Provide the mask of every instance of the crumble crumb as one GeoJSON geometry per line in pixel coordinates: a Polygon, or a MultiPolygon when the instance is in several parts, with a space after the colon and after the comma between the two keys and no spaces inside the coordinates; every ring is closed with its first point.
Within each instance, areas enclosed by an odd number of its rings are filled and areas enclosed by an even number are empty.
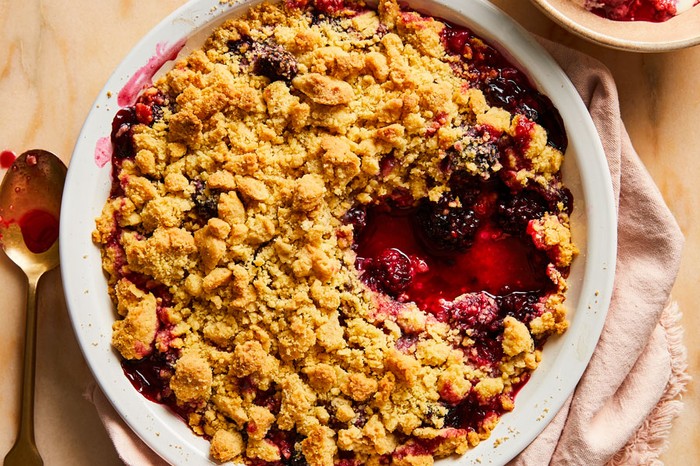
{"type": "Polygon", "coordinates": [[[200,356],[193,353],[186,353],[179,358],[175,366],[175,372],[173,376],[170,380],[170,387],[173,391],[179,400],[185,403],[200,402],[205,402],[209,399],[211,391],[213,378],[211,368],[208,362],[200,356]]]}
{"type": "Polygon", "coordinates": [[[156,298],[150,293],[144,293],[125,278],[118,282],[116,289],[116,295],[120,303],[118,308],[124,319],[116,321],[113,326],[112,344],[124,358],[129,360],[140,359],[151,353],[158,325],[156,298]]]}
{"type": "Polygon", "coordinates": [[[230,461],[240,456],[243,450],[244,443],[241,434],[237,432],[232,432],[221,429],[216,432],[213,437],[211,443],[211,454],[213,458],[223,462],[230,461]]]}
{"type": "Polygon", "coordinates": [[[523,323],[508,315],[504,320],[503,349],[505,354],[512,357],[527,352],[534,352],[534,343],[527,326],[523,323]]]}

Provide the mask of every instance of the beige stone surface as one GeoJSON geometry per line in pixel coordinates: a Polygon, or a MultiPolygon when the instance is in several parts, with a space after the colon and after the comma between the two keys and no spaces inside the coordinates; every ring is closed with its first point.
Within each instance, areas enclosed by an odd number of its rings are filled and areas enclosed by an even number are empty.
{"type": "MultiPolygon", "coordinates": [[[[0,2],[0,146],[18,153],[31,147],[53,150],[68,164],[80,128],[90,106],[114,67],[148,30],[185,0],[135,0],[54,2],[7,0],[0,2]]],[[[700,133],[697,122],[700,117],[700,46],[671,53],[643,55],[606,49],[580,40],[552,23],[526,1],[498,0],[494,1],[529,30],[595,56],[609,66],[619,86],[622,115],[636,148],[655,180],[687,237],[681,269],[673,294],[684,312],[685,340],[688,347],[691,374],[700,374],[700,346],[695,343],[700,327],[700,316],[693,308],[700,295],[695,273],[700,257],[700,217],[694,209],[700,204],[700,191],[694,178],[700,171],[700,133]]],[[[83,398],[83,391],[92,378],[75,339],[62,295],[60,274],[54,270],[41,284],[37,380],[37,442],[47,465],[121,464],[91,404],[83,398]]],[[[0,295],[3,315],[0,335],[0,455],[4,455],[15,439],[18,414],[18,388],[24,317],[25,287],[23,274],[0,253],[0,295]]],[[[700,455],[700,394],[692,381],[685,398],[685,410],[673,425],[669,450],[661,458],[670,466],[693,464],[700,455]]]]}

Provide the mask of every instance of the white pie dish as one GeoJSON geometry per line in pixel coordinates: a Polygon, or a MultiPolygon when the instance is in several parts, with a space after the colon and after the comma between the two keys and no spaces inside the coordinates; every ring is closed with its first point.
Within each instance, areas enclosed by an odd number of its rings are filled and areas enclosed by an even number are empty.
{"type": "MultiPolygon", "coordinates": [[[[575,207],[572,219],[573,235],[582,252],[571,271],[568,299],[571,327],[562,337],[553,339],[546,345],[542,364],[518,395],[514,412],[505,415],[489,439],[461,457],[443,460],[442,464],[503,464],[520,452],[551,420],[576,385],[594,349],[604,322],[610,298],[615,267],[616,241],[615,209],[610,178],[600,141],[586,108],[564,73],[530,36],[509,18],[484,0],[465,0],[456,7],[449,1],[416,0],[409,3],[413,8],[467,26],[499,48],[523,69],[544,94],[549,96],[562,115],[570,139],[563,176],[574,195],[575,207]]],[[[61,266],[67,303],[80,346],[101,388],[126,422],[142,440],[167,461],[174,464],[210,464],[208,442],[194,435],[185,423],[163,406],[150,402],[134,389],[122,371],[119,358],[111,345],[111,328],[115,315],[101,268],[100,252],[90,239],[94,224],[109,193],[111,182],[109,165],[100,167],[96,158],[100,144],[110,132],[112,118],[118,109],[118,96],[133,76],[157,55],[166,56],[169,49],[177,51],[184,38],[189,38],[181,54],[196,47],[215,24],[246,9],[260,1],[246,1],[223,5],[217,0],[194,0],[178,10],[151,31],[118,66],[95,102],[78,139],[70,166],[63,201],[61,228],[61,266]]]]}

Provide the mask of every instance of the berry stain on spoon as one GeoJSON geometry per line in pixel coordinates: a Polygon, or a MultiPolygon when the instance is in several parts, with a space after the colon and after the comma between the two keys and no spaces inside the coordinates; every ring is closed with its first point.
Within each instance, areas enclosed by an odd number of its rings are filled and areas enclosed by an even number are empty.
{"type": "Polygon", "coordinates": [[[9,150],[4,150],[0,152],[0,169],[7,169],[10,167],[17,157],[13,151],[9,150]]]}
{"type": "Polygon", "coordinates": [[[18,222],[25,244],[30,251],[35,254],[39,254],[48,250],[56,241],[59,235],[59,222],[55,215],[41,209],[34,209],[24,214],[18,222]]]}

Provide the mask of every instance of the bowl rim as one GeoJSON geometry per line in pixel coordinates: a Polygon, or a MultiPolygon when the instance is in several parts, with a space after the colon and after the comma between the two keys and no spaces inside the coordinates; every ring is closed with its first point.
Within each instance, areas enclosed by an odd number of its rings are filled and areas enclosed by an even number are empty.
{"type": "MultiPolygon", "coordinates": [[[[511,18],[486,0],[466,0],[457,4],[448,0],[411,0],[408,5],[421,12],[429,8],[434,16],[456,15],[455,22],[465,24],[493,44],[507,43],[505,52],[534,80],[536,85],[555,102],[566,124],[570,143],[565,164],[578,166],[578,173],[585,173],[580,182],[585,202],[577,205],[578,213],[586,218],[584,260],[579,260],[582,276],[571,327],[566,335],[546,345],[557,348],[556,355],[540,367],[517,397],[531,396],[536,389],[533,381],[536,377],[553,385],[545,398],[534,404],[535,413],[518,425],[524,432],[508,431],[503,419],[488,439],[459,458],[441,460],[448,464],[474,464],[490,460],[503,464],[519,453],[542,431],[564,404],[584,372],[600,336],[612,294],[616,255],[616,212],[610,175],[600,139],[586,107],[565,73],[533,37],[511,18]],[[538,63],[542,69],[530,69],[529,63],[538,63]]],[[[88,239],[109,190],[111,179],[93,160],[99,138],[108,135],[116,104],[113,96],[164,41],[171,43],[176,39],[188,38],[262,1],[256,0],[222,3],[218,0],[191,0],[164,19],[140,40],[116,68],[93,104],[77,140],[69,168],[63,200],[60,233],[61,268],[68,311],[82,352],[98,384],[117,412],[136,435],[166,461],[178,464],[210,464],[207,441],[195,435],[184,422],[162,422],[176,417],[164,407],[149,401],[134,389],[120,370],[119,360],[111,345],[111,327],[97,325],[104,316],[94,313],[112,306],[106,293],[106,285],[100,264],[94,268],[100,256],[96,246],[88,239]],[[102,200],[86,207],[86,194],[102,200]]],[[[109,312],[109,321],[113,323],[115,312],[109,312]]]]}
{"type": "MultiPolygon", "coordinates": [[[[531,0],[539,9],[556,22],[583,39],[617,50],[633,52],[650,53],[668,52],[690,47],[700,44],[700,23],[696,35],[680,39],[660,41],[630,39],[621,35],[607,34],[595,28],[595,22],[605,21],[615,23],[611,20],[605,20],[590,13],[591,16],[596,16],[589,21],[578,21],[565,13],[556,5],[561,3],[561,0],[531,0]]],[[[618,22],[619,26],[632,27],[654,27],[665,23],[637,22],[618,22]]],[[[678,18],[672,18],[667,21],[673,21],[678,18]]],[[[571,0],[564,0],[572,4],[571,0]]],[[[582,6],[577,7],[585,11],[582,6]]],[[[621,30],[617,27],[616,31],[621,30]]]]}

